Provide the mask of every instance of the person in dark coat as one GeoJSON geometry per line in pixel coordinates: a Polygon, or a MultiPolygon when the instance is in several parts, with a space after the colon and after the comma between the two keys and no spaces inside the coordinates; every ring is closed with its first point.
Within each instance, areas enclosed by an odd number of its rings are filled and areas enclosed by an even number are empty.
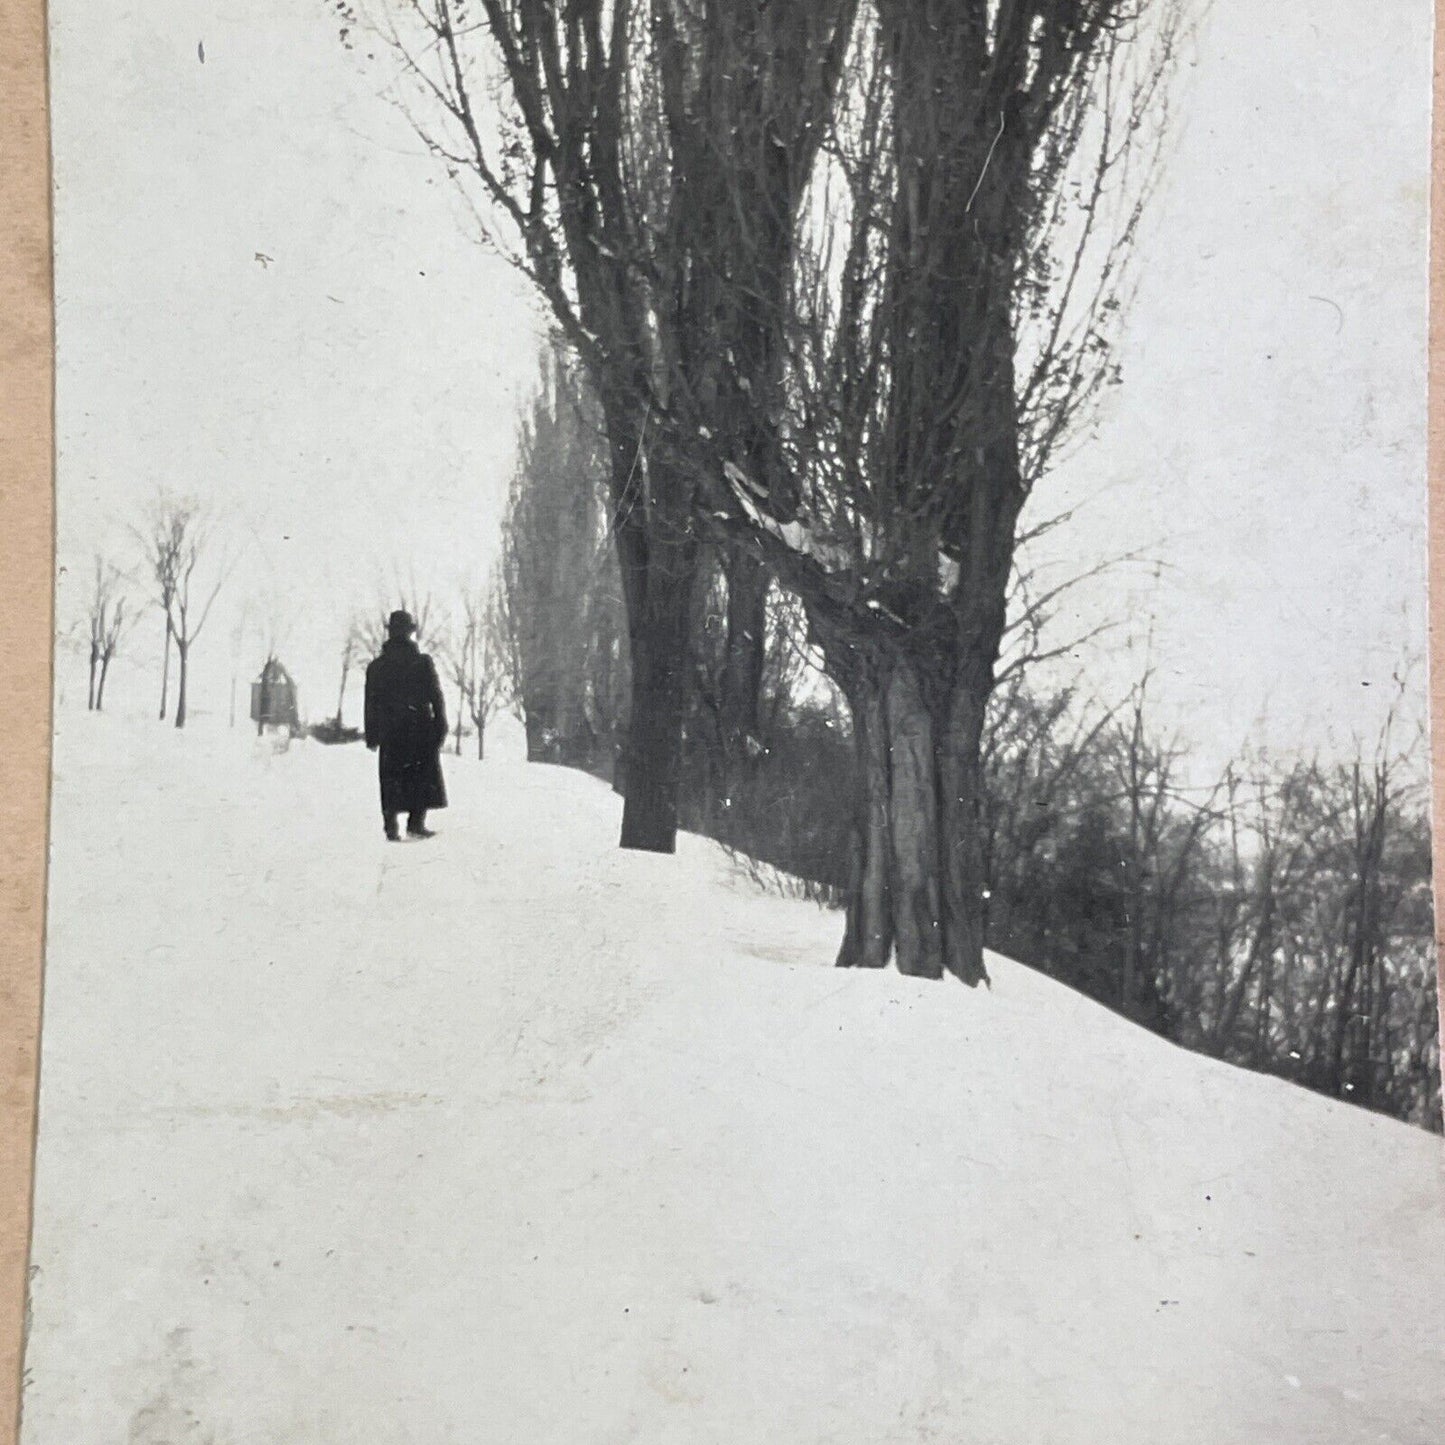
{"type": "Polygon", "coordinates": [[[423,838],[435,835],[426,825],[427,811],[445,807],[447,802],[439,752],[448,732],[445,706],[437,671],[431,658],[420,651],[414,639],[416,621],[405,611],[394,611],[388,619],[388,637],[379,655],[368,666],[365,678],[365,740],[368,748],[379,752],[380,797],[386,838],[398,841],[398,814],[408,813],[407,835],[423,838]]]}

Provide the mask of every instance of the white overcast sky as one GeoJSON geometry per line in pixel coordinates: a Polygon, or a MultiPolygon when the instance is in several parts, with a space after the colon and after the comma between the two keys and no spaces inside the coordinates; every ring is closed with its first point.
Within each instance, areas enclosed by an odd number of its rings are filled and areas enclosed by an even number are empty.
{"type": "MultiPolygon", "coordinates": [[[[486,566],[509,476],[517,405],[530,388],[542,318],[517,277],[467,236],[465,215],[399,115],[379,97],[386,74],[342,50],[325,0],[51,0],[57,268],[60,599],[62,618],[75,615],[74,578],[96,550],[123,552],[127,528],[158,485],[212,499],[244,557],[198,652],[196,708],[223,711],[238,609],[279,632],[311,715],[330,712],[344,619],[396,567],[441,596],[486,566]]],[[[1127,614],[1130,625],[1080,657],[1090,684],[1112,699],[1151,655],[1161,715],[1209,755],[1224,756],[1249,732],[1277,747],[1333,747],[1374,722],[1397,665],[1424,652],[1425,389],[1429,0],[1372,0],[1366,24],[1356,0],[1213,0],[1179,83],[1168,173],[1139,244],[1139,291],[1123,346],[1124,382],[1094,434],[1036,499],[1039,515],[1092,498],[1055,544],[1055,565],[1082,570],[1106,556],[1141,550],[1161,565],[1121,570],[1077,593],[1077,626],[1127,614]]],[[[150,691],[135,669],[159,648],[156,626],[134,641],[116,690],[150,691]]],[[[242,676],[260,666],[256,626],[239,635],[242,676]]]]}

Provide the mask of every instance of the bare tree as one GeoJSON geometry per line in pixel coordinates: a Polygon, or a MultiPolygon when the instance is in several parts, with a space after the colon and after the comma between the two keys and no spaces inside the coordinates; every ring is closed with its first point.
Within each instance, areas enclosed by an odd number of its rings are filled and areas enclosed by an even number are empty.
{"type": "Polygon", "coordinates": [[[126,579],[121,571],[97,554],[95,558],[92,588],[89,604],[89,645],[88,710],[103,710],[104,693],[110,665],[126,633],[134,626],[138,614],[127,611],[128,599],[120,590],[126,579]]]}
{"type": "Polygon", "coordinates": [[[187,719],[190,652],[202,631],[229,570],[224,552],[215,555],[214,520],[197,501],[163,494],[154,503],[146,532],[139,534],[157,589],[157,598],[165,614],[167,650],[162,689],[161,718],[165,716],[170,642],[174,642],[179,668],[174,726],[183,728],[187,719]]]}
{"type": "Polygon", "coordinates": [[[468,710],[477,739],[477,760],[484,760],[486,727],[494,716],[514,703],[504,607],[501,589],[494,586],[488,593],[477,624],[478,650],[474,684],[468,700],[468,710]]]}
{"type": "Polygon", "coordinates": [[[446,676],[458,693],[457,719],[454,737],[456,755],[461,755],[465,721],[470,723],[476,736],[478,761],[485,757],[486,725],[510,697],[510,677],[497,590],[475,588],[465,591],[442,650],[446,676]]]}
{"type": "Polygon", "coordinates": [[[161,611],[164,626],[163,643],[163,664],[158,719],[164,721],[168,715],[171,644],[173,639],[173,613],[180,566],[180,537],[172,511],[174,504],[161,495],[153,505],[148,527],[145,532],[132,530],[147,560],[156,590],[155,600],[161,611]]]}
{"type": "Polygon", "coordinates": [[[1147,716],[1147,676],[1124,705],[1106,711],[1068,691],[1035,695],[1018,673],[993,696],[985,751],[986,843],[989,942],[1186,1046],[1439,1129],[1436,995],[1427,783],[1420,737],[1401,747],[1387,724],[1377,741],[1334,763],[1248,752],[1213,786],[1185,785],[1178,748],[1156,734],[1147,716]]]}
{"type": "Polygon", "coordinates": [[[343,715],[346,690],[351,670],[364,658],[366,645],[363,639],[364,623],[361,618],[353,616],[347,623],[342,645],[340,661],[340,678],[335,723],[338,731],[344,726],[343,715]]]}
{"type": "Polygon", "coordinates": [[[1138,47],[1140,8],[1120,0],[1030,0],[1006,6],[878,0],[865,15],[829,156],[810,197],[816,243],[802,249],[793,356],[794,420],[783,449],[802,502],[791,521],[770,520],[758,500],[776,495],[770,478],[723,463],[737,503],[776,575],[803,598],[832,674],[849,698],[860,762],[859,856],[841,963],[880,967],[893,955],[904,972],[981,981],[984,908],[979,780],[982,737],[1001,644],[1023,505],[1063,439],[1112,377],[1109,330],[1123,298],[1124,267],[1151,172],[1136,173],[1151,148],[1144,121],[1158,101],[1176,36],[1173,6],[1157,4],[1156,45],[1138,47]]]}

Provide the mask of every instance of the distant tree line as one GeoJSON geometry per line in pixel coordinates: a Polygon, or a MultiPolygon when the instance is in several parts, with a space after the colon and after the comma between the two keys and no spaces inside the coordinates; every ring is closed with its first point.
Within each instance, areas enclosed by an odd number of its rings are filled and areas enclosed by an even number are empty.
{"type": "MultiPolygon", "coordinates": [[[[1040,689],[1027,668],[1011,668],[991,699],[982,760],[980,815],[986,942],[1184,1046],[1436,1129],[1440,1121],[1429,814],[1421,739],[1400,743],[1390,731],[1340,762],[1243,758],[1206,790],[1185,782],[1181,749],[1160,738],[1149,717],[1147,677],[1113,709],[1070,688],[1040,689]]],[[[531,759],[582,768],[621,787],[628,722],[628,645],[610,522],[604,442],[583,374],[560,353],[547,354],[538,390],[520,425],[519,459],[507,511],[497,626],[531,759]]],[[[766,593],[753,709],[741,743],[725,704],[729,630],[726,557],[705,555],[690,615],[678,808],[684,825],[726,844],[761,882],[827,904],[846,902],[859,835],[853,726],[846,702],[823,675],[802,608],[774,585],[766,593]]]]}
{"type": "MultiPolygon", "coordinates": [[[[138,523],[129,528],[129,547],[108,556],[96,553],[79,635],[70,637],[88,655],[87,708],[103,711],[111,665],[144,616],[158,614],[162,659],[157,717],[184,729],[190,713],[190,669],[194,651],[238,560],[214,509],[196,498],[160,489],[149,499],[138,523]]],[[[345,724],[345,700],[352,675],[378,654],[387,635],[386,618],[395,607],[406,608],[416,619],[420,638],[434,651],[455,701],[453,743],[460,754],[464,736],[474,737],[479,758],[484,752],[487,723],[514,698],[514,669],[501,640],[508,635],[498,611],[504,596],[495,584],[467,583],[442,600],[394,565],[391,577],[378,583],[374,606],[340,613],[339,679],[336,713],[311,725],[310,734],[327,743],[355,741],[361,733],[345,724]]],[[[235,723],[236,671],[246,636],[260,643],[263,703],[258,732],[268,714],[264,699],[266,679],[277,670],[290,623],[273,598],[251,599],[235,611],[230,642],[232,671],[231,724],[235,723]]]]}
{"type": "Polygon", "coordinates": [[[1144,682],[1122,708],[1108,712],[1066,690],[1039,696],[1021,681],[994,700],[995,722],[984,767],[989,943],[1188,1047],[1437,1129],[1440,1125],[1438,1018],[1431,882],[1431,833],[1422,735],[1398,745],[1388,724],[1374,744],[1338,761],[1245,759],[1203,793],[1180,778],[1181,753],[1150,728],[1144,682]]]}
{"type": "Polygon", "coordinates": [[[103,711],[110,667],[145,612],[153,607],[161,614],[163,659],[158,716],[164,722],[172,715],[171,656],[176,655],[177,674],[173,705],[174,727],[184,728],[188,717],[191,656],[228,576],[232,559],[216,537],[215,518],[202,502],[161,490],[150,500],[141,523],[130,528],[131,553],[122,559],[95,554],[91,586],[84,601],[88,652],[87,709],[103,711]]]}

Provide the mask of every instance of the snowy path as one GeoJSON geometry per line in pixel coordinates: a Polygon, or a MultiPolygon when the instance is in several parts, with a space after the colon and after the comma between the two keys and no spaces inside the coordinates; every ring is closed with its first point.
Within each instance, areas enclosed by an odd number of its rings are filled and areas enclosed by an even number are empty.
{"type": "Polygon", "coordinates": [[[946,1442],[950,1445],[1282,1445],[1384,1441],[1434,1445],[1445,1433],[1445,1156],[1439,1139],[1183,1053],[1003,959],[991,994],[829,969],[837,918],[752,892],[712,847],[690,838],[674,861],[615,850],[616,799],[588,778],[519,764],[447,761],[453,803],[431,843],[385,846],[375,817],[370,754],[306,744],[276,756],[241,732],[189,733],[64,713],[58,760],[27,1445],[690,1445],[946,1442]]]}

